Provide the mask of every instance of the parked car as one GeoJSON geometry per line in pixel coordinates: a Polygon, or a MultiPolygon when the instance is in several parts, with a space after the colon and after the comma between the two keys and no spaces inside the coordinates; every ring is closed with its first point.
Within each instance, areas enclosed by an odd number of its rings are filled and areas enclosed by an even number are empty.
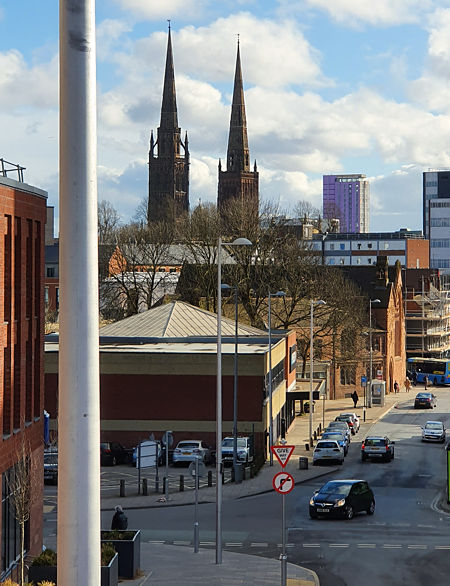
{"type": "Polygon", "coordinates": [[[360,428],[360,419],[356,413],[352,412],[344,412],[346,413],[341,413],[340,416],[351,416],[355,426],[356,432],[358,432],[360,428]]]}
{"type": "Polygon", "coordinates": [[[212,461],[212,451],[211,447],[201,440],[181,440],[177,445],[173,453],[173,462],[174,466],[180,464],[193,462],[198,457],[206,464],[210,464],[212,461]]]}
{"type": "Polygon", "coordinates": [[[353,418],[349,415],[340,415],[335,418],[335,421],[342,421],[347,423],[350,429],[351,434],[354,435],[356,434],[356,429],[353,418]]]}
{"type": "Polygon", "coordinates": [[[322,439],[317,442],[313,454],[313,465],[318,465],[319,462],[332,462],[334,461],[341,465],[343,464],[344,458],[344,450],[339,444],[337,440],[326,440],[322,439]]]}
{"type": "MultiPolygon", "coordinates": [[[[253,451],[253,439],[251,436],[237,437],[237,462],[246,464],[252,462],[254,458],[253,451]]],[[[224,463],[233,463],[234,445],[234,437],[227,437],[223,439],[222,446],[222,459],[224,463]]]]}
{"type": "Polygon", "coordinates": [[[333,421],[328,424],[326,431],[338,430],[344,432],[348,438],[348,442],[350,443],[351,437],[351,432],[347,422],[343,421],[333,421]]]}
{"type": "Polygon", "coordinates": [[[375,500],[373,492],[366,481],[350,479],[351,480],[337,480],[329,481],[317,491],[313,495],[310,500],[309,507],[309,513],[312,519],[321,516],[333,517],[332,516],[345,518],[349,520],[353,518],[354,514],[359,512],[364,511],[369,515],[373,514],[375,510],[375,500]]]}
{"type": "Polygon", "coordinates": [[[414,405],[414,409],[421,408],[428,408],[432,409],[432,408],[437,406],[436,400],[436,396],[432,393],[428,392],[418,392],[415,398],[414,405]]]}
{"type": "Polygon", "coordinates": [[[58,451],[53,449],[44,449],[44,483],[48,483],[57,484],[58,478],[58,451]]]}
{"type": "Polygon", "coordinates": [[[323,440],[333,440],[337,441],[344,451],[344,456],[346,456],[348,452],[348,443],[345,434],[335,430],[336,431],[325,431],[322,435],[320,439],[323,440]]]}
{"type": "Polygon", "coordinates": [[[422,441],[436,441],[444,443],[446,439],[446,431],[442,422],[438,421],[427,421],[425,425],[422,428],[422,441]]]}
{"type": "Polygon", "coordinates": [[[395,442],[391,441],[387,436],[367,436],[361,445],[361,460],[364,461],[369,458],[382,459],[386,461],[391,461],[394,457],[394,446],[395,442]]]}
{"type": "Polygon", "coordinates": [[[133,449],[124,447],[123,445],[118,442],[104,442],[100,444],[100,448],[101,466],[114,466],[117,464],[129,464],[132,460],[132,455],[133,449]]]}

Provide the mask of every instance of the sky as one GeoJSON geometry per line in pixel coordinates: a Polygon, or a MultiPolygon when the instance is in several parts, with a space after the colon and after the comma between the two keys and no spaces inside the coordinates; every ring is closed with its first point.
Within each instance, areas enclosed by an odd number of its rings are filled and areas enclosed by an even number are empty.
{"type": "MultiPolygon", "coordinates": [[[[190,180],[190,206],[217,200],[217,162],[226,158],[237,40],[239,34],[245,94],[250,156],[257,161],[260,178],[260,198],[278,205],[289,216],[300,199],[322,208],[322,174],[364,173],[371,183],[370,231],[422,229],[422,171],[450,167],[450,8],[448,0],[202,0],[96,0],[98,108],[98,199],[110,201],[124,222],[129,221],[148,192],[148,155],[150,131],[159,125],[167,35],[167,18],[171,21],[179,123],[183,133],[188,130],[191,159],[190,180]]],[[[25,166],[24,181],[47,191],[58,218],[58,71],[59,20],[57,0],[28,1],[0,0],[0,158],[25,166]]]]}

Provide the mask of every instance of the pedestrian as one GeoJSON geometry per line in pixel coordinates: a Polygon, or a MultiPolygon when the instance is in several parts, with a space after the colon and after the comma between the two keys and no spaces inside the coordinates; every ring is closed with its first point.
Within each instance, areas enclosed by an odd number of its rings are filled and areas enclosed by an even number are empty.
{"type": "Polygon", "coordinates": [[[399,391],[399,386],[397,381],[395,381],[394,384],[394,392],[396,395],[399,391]]]}
{"type": "Polygon", "coordinates": [[[429,382],[428,379],[427,375],[425,375],[423,381],[424,379],[424,390],[427,390],[428,382],[429,382]]]}
{"type": "Polygon", "coordinates": [[[115,508],[115,512],[111,524],[111,530],[126,530],[128,526],[128,520],[126,516],[123,511],[122,507],[118,504],[115,508]]]}
{"type": "Polygon", "coordinates": [[[357,406],[357,403],[359,399],[359,397],[356,390],[351,394],[351,398],[353,399],[354,404],[354,408],[358,407],[357,406]]]}
{"type": "Polygon", "coordinates": [[[405,391],[408,392],[410,391],[411,383],[407,375],[404,383],[405,387],[405,391]]]}

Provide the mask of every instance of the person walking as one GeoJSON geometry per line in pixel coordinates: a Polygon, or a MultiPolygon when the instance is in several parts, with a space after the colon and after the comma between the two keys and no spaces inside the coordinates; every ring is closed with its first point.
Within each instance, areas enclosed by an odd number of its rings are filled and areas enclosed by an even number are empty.
{"type": "Polygon", "coordinates": [[[353,399],[354,404],[354,408],[358,407],[357,406],[357,403],[359,399],[359,397],[357,392],[356,390],[351,394],[351,398],[353,399]]]}
{"type": "Polygon", "coordinates": [[[408,392],[410,391],[411,383],[411,382],[407,376],[404,383],[405,387],[405,391],[408,392]]]}
{"type": "Polygon", "coordinates": [[[425,375],[424,378],[424,390],[427,390],[428,382],[429,382],[428,379],[427,375],[425,375]]]}
{"type": "Polygon", "coordinates": [[[115,508],[115,512],[111,524],[111,530],[126,530],[128,526],[128,520],[121,506],[117,505],[115,508]]]}
{"type": "Polygon", "coordinates": [[[399,386],[397,381],[395,381],[394,384],[394,392],[395,394],[399,393],[399,386]]]}

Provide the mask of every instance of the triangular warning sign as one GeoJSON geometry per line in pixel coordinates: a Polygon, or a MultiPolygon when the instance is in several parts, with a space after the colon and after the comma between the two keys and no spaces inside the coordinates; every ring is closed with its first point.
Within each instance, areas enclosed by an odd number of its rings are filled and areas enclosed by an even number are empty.
{"type": "Polygon", "coordinates": [[[276,457],[283,469],[286,465],[295,448],[295,445],[277,445],[275,446],[271,446],[271,450],[276,457]]]}

